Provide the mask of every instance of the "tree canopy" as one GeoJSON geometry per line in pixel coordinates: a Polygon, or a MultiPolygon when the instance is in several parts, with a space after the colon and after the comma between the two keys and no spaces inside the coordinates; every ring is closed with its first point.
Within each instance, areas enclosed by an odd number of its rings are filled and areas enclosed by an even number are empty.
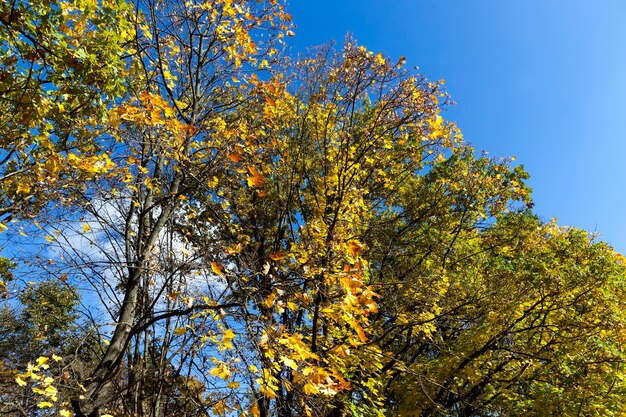
{"type": "Polygon", "coordinates": [[[349,36],[340,48],[331,44],[313,48],[304,56],[290,56],[286,39],[295,34],[284,4],[276,0],[136,0],[9,1],[0,4],[0,222],[3,257],[0,263],[1,321],[7,332],[0,337],[0,412],[11,415],[109,416],[245,416],[249,417],[623,415],[625,258],[589,233],[542,220],[533,213],[527,172],[513,160],[479,156],[454,124],[443,117],[449,100],[442,81],[434,82],[405,67],[405,63],[368,50],[349,36]]]}

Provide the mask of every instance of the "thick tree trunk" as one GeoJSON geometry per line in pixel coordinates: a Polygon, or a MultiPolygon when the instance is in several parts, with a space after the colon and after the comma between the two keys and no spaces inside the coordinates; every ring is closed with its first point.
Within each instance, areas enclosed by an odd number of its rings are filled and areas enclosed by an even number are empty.
{"type": "MultiPolygon", "coordinates": [[[[173,205],[168,205],[162,209],[157,221],[152,224],[149,220],[149,212],[142,213],[138,221],[143,228],[146,238],[139,242],[136,252],[138,256],[133,266],[129,267],[128,278],[124,286],[125,292],[118,319],[113,335],[102,359],[89,378],[85,394],[80,398],[72,401],[76,417],[98,417],[100,408],[111,402],[107,390],[113,380],[115,375],[119,370],[122,359],[131,339],[133,327],[137,318],[137,307],[141,285],[141,279],[150,256],[150,250],[157,241],[158,236],[173,212],[173,205]]],[[[171,189],[172,194],[176,194],[180,185],[181,178],[174,178],[171,189]]],[[[145,202],[145,207],[150,207],[152,203],[152,196],[148,195],[145,202]]],[[[139,236],[143,235],[140,228],[139,236]]],[[[132,207],[129,215],[132,216],[132,207]]]]}
{"type": "Polygon", "coordinates": [[[84,399],[73,400],[74,411],[77,417],[99,417],[99,408],[106,404],[108,397],[106,390],[118,370],[131,336],[131,332],[135,318],[138,295],[140,287],[140,269],[136,268],[131,271],[126,287],[127,290],[121,307],[119,319],[112,338],[102,359],[92,374],[84,395],[84,399]]]}

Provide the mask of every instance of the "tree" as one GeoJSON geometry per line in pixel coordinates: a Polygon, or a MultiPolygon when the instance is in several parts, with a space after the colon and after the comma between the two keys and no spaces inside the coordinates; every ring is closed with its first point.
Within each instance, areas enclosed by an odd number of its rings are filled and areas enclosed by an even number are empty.
{"type": "Polygon", "coordinates": [[[6,222],[15,217],[35,216],[39,210],[52,202],[71,198],[68,188],[72,181],[85,181],[94,174],[105,170],[108,166],[107,154],[101,152],[95,128],[105,117],[106,111],[123,92],[126,75],[125,65],[122,56],[127,53],[125,47],[131,28],[129,5],[122,1],[105,1],[100,4],[95,1],[24,1],[14,0],[0,3],[0,167],[1,227],[6,228],[6,222]]]}
{"type": "MultiPolygon", "coordinates": [[[[36,405],[40,400],[34,391],[24,392],[16,382],[18,372],[27,368],[29,363],[38,363],[45,364],[47,359],[51,357],[57,358],[66,357],[66,365],[53,375],[61,379],[79,370],[90,357],[82,348],[88,346],[93,349],[93,339],[81,326],[78,313],[78,295],[74,289],[54,281],[43,281],[39,283],[28,285],[19,295],[19,304],[12,306],[5,305],[0,308],[0,320],[3,324],[3,332],[0,338],[0,387],[2,405],[0,410],[3,414],[16,415],[32,415],[37,409],[36,405]]],[[[71,394],[61,387],[60,392],[55,389],[55,396],[68,398],[71,394]]]]}
{"type": "MultiPolygon", "coordinates": [[[[605,244],[593,242],[585,231],[558,227],[553,223],[544,224],[527,212],[503,215],[493,226],[459,244],[466,247],[452,258],[445,272],[445,285],[436,296],[437,300],[425,320],[418,320],[410,309],[427,307],[426,300],[416,303],[412,294],[424,292],[423,282],[402,282],[391,287],[397,297],[413,301],[408,306],[402,302],[379,308],[387,314],[380,324],[382,345],[393,351],[395,356],[382,368],[387,371],[387,406],[397,415],[456,415],[460,416],[501,415],[574,415],[585,414],[620,415],[623,411],[623,352],[621,348],[623,313],[623,259],[605,244]]],[[[430,257],[431,262],[430,269],[438,262],[430,257]]]]}
{"type": "MultiPolygon", "coordinates": [[[[177,308],[188,304],[179,301],[175,289],[186,284],[188,271],[174,259],[165,259],[164,270],[159,270],[158,247],[168,244],[161,236],[176,236],[168,230],[189,191],[212,180],[228,145],[221,136],[230,133],[221,116],[246,101],[247,82],[239,88],[239,80],[258,79],[256,75],[248,76],[247,71],[263,70],[278,52],[279,39],[285,36],[287,16],[277,2],[218,1],[209,3],[138,2],[136,12],[113,29],[124,32],[122,47],[111,54],[114,61],[122,63],[125,93],[118,99],[106,103],[97,118],[89,118],[83,125],[85,135],[96,143],[99,155],[91,158],[65,146],[69,139],[80,138],[75,131],[46,137],[48,147],[56,152],[46,157],[55,176],[49,182],[59,186],[45,189],[45,206],[40,208],[36,226],[43,229],[59,256],[54,267],[49,267],[56,276],[89,284],[97,290],[116,327],[100,361],[84,384],[85,393],[72,401],[76,415],[94,415],[102,405],[124,398],[129,412],[158,414],[163,401],[158,392],[151,412],[143,409],[146,404],[142,364],[159,348],[162,352],[158,367],[161,374],[169,368],[169,318],[188,315],[198,307],[177,308]],[[153,326],[163,318],[166,323],[165,334],[153,341],[153,326]],[[156,314],[162,306],[167,313],[156,314]],[[66,171],[63,161],[71,161],[66,171]],[[86,251],[82,244],[94,248],[86,251]],[[119,376],[125,379],[119,386],[119,376]]],[[[110,13],[109,5],[92,3],[74,9],[83,28],[99,24],[100,20],[85,21],[85,15],[110,13]]],[[[53,15],[66,16],[69,5],[55,4],[40,7],[34,17],[53,15]]],[[[50,25],[67,44],[64,31],[68,25],[62,19],[50,25]]],[[[50,131],[63,123],[43,118],[50,131]]],[[[15,211],[16,204],[9,200],[6,213],[15,211]]],[[[220,307],[207,302],[202,308],[215,310],[220,307]]],[[[160,377],[159,390],[170,381],[160,377]]],[[[189,366],[184,362],[173,366],[189,366]]]]}
{"type": "MultiPolygon", "coordinates": [[[[75,119],[63,113],[39,115],[42,128],[24,129],[34,136],[19,158],[10,149],[5,183],[38,185],[6,196],[28,194],[28,199],[6,198],[6,214],[21,222],[4,234],[12,241],[25,233],[38,244],[34,251],[15,252],[17,277],[34,270],[76,287],[93,311],[83,311],[100,330],[90,343],[94,348],[82,371],[65,381],[75,416],[121,413],[130,416],[199,415],[244,416],[523,415],[621,413],[623,258],[579,231],[541,222],[532,213],[526,172],[509,161],[478,157],[455,126],[441,117],[448,100],[441,83],[429,81],[380,54],[373,54],[349,37],[340,52],[326,45],[297,60],[280,53],[284,37],[291,34],[288,15],[277,1],[218,0],[209,2],[137,1],[132,8],[117,2],[113,14],[109,3],[33,7],[33,16],[58,16],[49,23],[54,39],[66,39],[67,15],[78,21],[69,26],[105,41],[89,31],[104,16],[121,16],[120,24],[104,19],[116,40],[108,51],[123,81],[96,70],[99,82],[85,76],[63,101],[83,97],[82,88],[95,93],[80,102],[96,106],[75,119]]],[[[43,375],[47,358],[37,359],[17,379],[27,386],[43,375]]],[[[69,416],[70,404],[45,392],[40,407],[69,416]]],[[[55,92],[38,77],[39,94],[55,92]]],[[[23,45],[8,36],[7,45],[23,45]]]]}

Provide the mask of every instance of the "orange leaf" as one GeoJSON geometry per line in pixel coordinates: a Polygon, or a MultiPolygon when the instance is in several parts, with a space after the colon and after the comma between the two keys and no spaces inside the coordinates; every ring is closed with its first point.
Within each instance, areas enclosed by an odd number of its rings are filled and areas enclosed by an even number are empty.
{"type": "Polygon", "coordinates": [[[283,252],[277,252],[269,255],[269,259],[273,261],[278,261],[286,258],[288,256],[283,252]]]}
{"type": "Polygon", "coordinates": [[[362,342],[366,342],[368,340],[363,329],[360,324],[355,321],[356,320],[351,319],[350,321],[349,319],[349,323],[352,327],[357,333],[359,337],[362,342]]]}
{"type": "Polygon", "coordinates": [[[224,267],[220,265],[218,265],[214,260],[211,264],[211,268],[214,273],[218,275],[220,275],[224,274],[224,267]]]}
{"type": "Polygon", "coordinates": [[[249,173],[256,177],[262,175],[252,166],[248,165],[248,171],[249,173]]]}
{"type": "Polygon", "coordinates": [[[265,179],[254,167],[250,166],[247,166],[249,172],[250,172],[251,176],[247,178],[247,182],[250,187],[263,185],[265,181],[265,179]]]}
{"type": "Polygon", "coordinates": [[[356,332],[357,330],[358,335],[362,342],[366,342],[368,340],[361,326],[357,325],[356,328],[356,332]]]}
{"type": "Polygon", "coordinates": [[[348,249],[347,247],[348,252],[351,256],[355,257],[362,253],[365,248],[364,244],[361,243],[357,241],[350,241],[348,244],[348,249]]]}

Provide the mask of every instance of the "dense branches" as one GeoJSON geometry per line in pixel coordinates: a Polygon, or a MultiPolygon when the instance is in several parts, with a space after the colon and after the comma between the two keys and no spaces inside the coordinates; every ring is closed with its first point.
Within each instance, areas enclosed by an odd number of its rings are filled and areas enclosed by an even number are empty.
{"type": "MultiPolygon", "coordinates": [[[[349,37],[339,52],[328,44],[297,59],[282,55],[283,38],[291,34],[288,16],[277,1],[218,0],[209,2],[151,1],[136,2],[18,3],[1,5],[0,104],[7,128],[0,130],[3,158],[0,182],[5,249],[0,289],[9,299],[34,276],[42,277],[39,288],[82,295],[52,311],[53,320],[38,315],[55,344],[36,344],[42,351],[31,357],[16,348],[5,362],[2,377],[34,391],[23,397],[14,385],[10,411],[85,416],[108,414],[135,416],[200,415],[284,417],[486,415],[619,415],[622,411],[624,258],[581,231],[543,222],[532,214],[526,172],[509,161],[477,156],[455,125],[441,118],[447,99],[442,82],[432,82],[382,55],[372,53],[349,37]],[[72,327],[74,356],[57,340],[72,327]]],[[[28,310],[33,298],[21,297],[28,307],[20,312],[17,300],[1,313],[10,326],[31,337],[14,319],[28,310]]]]}

